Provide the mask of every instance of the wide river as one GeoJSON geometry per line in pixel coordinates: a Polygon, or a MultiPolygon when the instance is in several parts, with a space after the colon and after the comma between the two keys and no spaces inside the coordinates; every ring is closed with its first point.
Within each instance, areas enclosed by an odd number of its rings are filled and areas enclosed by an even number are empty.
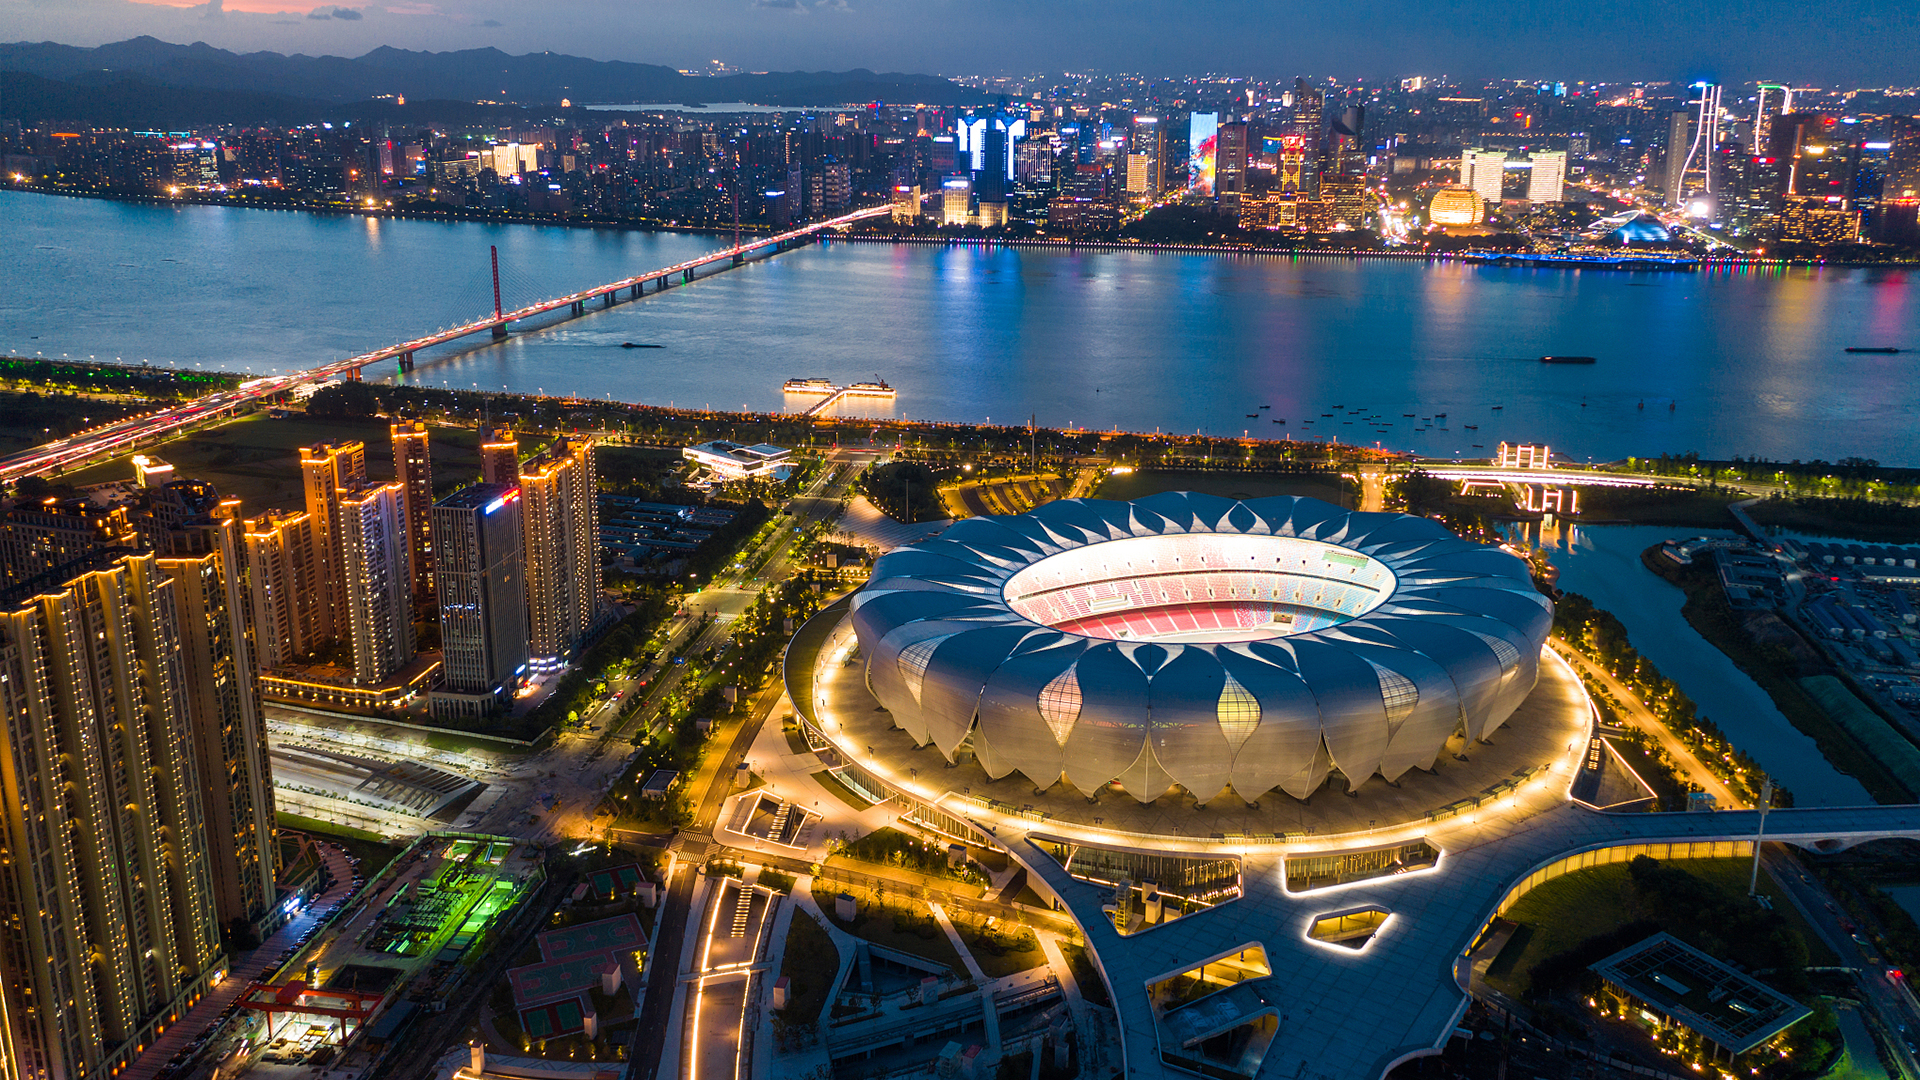
{"type": "MultiPolygon", "coordinates": [[[[1552,271],[1401,262],[830,243],[770,258],[637,303],[423,356],[411,378],[428,384],[574,394],[656,404],[773,410],[805,407],[780,391],[788,376],[886,380],[900,389],[890,414],[912,418],[1242,435],[1331,437],[1436,455],[1486,456],[1499,441],[1544,441],[1575,457],[1612,458],[1673,452],[1831,460],[1854,455],[1920,466],[1920,273],[1908,270],[1835,269],[1661,274],[1552,271]],[[1594,355],[1594,366],[1541,365],[1541,354],[1594,355]],[[1903,347],[1899,356],[1845,354],[1858,345],[1903,347]],[[665,346],[623,351],[622,341],[665,346]]],[[[141,205],[0,192],[6,270],[0,294],[0,352],[283,372],[389,344],[490,310],[489,246],[498,246],[507,308],[663,266],[722,245],[698,235],[389,220],[210,207],[141,205]]]]}

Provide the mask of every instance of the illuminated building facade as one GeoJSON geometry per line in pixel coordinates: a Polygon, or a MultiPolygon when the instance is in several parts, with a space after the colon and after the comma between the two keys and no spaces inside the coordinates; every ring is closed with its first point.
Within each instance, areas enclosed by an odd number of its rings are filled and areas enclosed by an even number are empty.
{"type": "Polygon", "coordinates": [[[408,663],[415,655],[405,487],[398,481],[364,484],[339,493],[338,560],[345,578],[347,639],[353,656],[353,679],[360,684],[379,682],[408,663]]]}
{"type": "Polygon", "coordinates": [[[1336,224],[1335,205],[1331,200],[1308,198],[1296,193],[1271,191],[1264,194],[1244,196],[1241,200],[1238,220],[1241,228],[1248,229],[1291,230],[1309,232],[1329,232],[1336,224]]]}
{"type": "Polygon", "coordinates": [[[229,502],[219,517],[203,518],[168,533],[158,565],[177,590],[180,644],[218,918],[223,927],[243,922],[264,936],[274,913],[278,848],[275,839],[275,804],[248,609],[242,525],[231,513],[238,504],[229,502]]]}
{"type": "Polygon", "coordinates": [[[953,177],[944,181],[942,187],[942,224],[948,226],[969,224],[971,217],[971,181],[961,177],[953,177]]]}
{"type": "Polygon", "coordinates": [[[1684,197],[1684,179],[1688,152],[1693,140],[1693,114],[1685,110],[1672,113],[1669,117],[1666,145],[1663,190],[1667,193],[1669,205],[1678,204],[1684,197]]]}
{"type": "Polygon", "coordinates": [[[151,1041],[156,1029],[203,992],[219,956],[220,933],[190,715],[192,698],[175,593],[153,555],[102,554],[0,598],[0,696],[8,727],[0,767],[0,822],[7,857],[0,861],[0,1024],[9,1076],[50,1080],[111,1075],[151,1041]]]}
{"type": "Polygon", "coordinates": [[[918,185],[896,184],[892,191],[892,221],[897,224],[911,224],[917,221],[920,215],[920,191],[918,185]]]}
{"type": "Polygon", "coordinates": [[[1884,189],[1885,197],[1891,199],[1920,199],[1920,117],[1893,117],[1889,119],[1890,134],[1887,178],[1884,189]]]}
{"type": "Polygon", "coordinates": [[[340,492],[362,485],[366,480],[364,443],[358,440],[300,448],[301,466],[306,508],[312,522],[313,559],[323,599],[317,620],[321,640],[332,640],[347,632],[347,580],[338,539],[341,526],[340,492]]]}
{"type": "Polygon", "coordinates": [[[1193,195],[1212,196],[1215,190],[1215,172],[1218,130],[1218,113],[1195,113],[1189,116],[1188,175],[1188,189],[1193,195]]]}
{"type": "Polygon", "coordinates": [[[31,503],[22,499],[0,519],[0,563],[4,563],[6,584],[17,584],[29,581],[104,548],[138,546],[137,529],[125,506],[101,507],[82,497],[31,503]]]}
{"type": "Polygon", "coordinates": [[[1221,208],[1228,210],[1236,209],[1246,189],[1248,158],[1249,125],[1244,122],[1230,122],[1219,125],[1216,141],[1215,164],[1215,189],[1221,208]]]}
{"type": "Polygon", "coordinates": [[[1568,154],[1563,151],[1535,152],[1529,156],[1531,166],[1527,198],[1534,203],[1563,201],[1567,161],[1568,154]]]}
{"type": "Polygon", "coordinates": [[[430,511],[433,505],[433,485],[428,430],[424,422],[403,419],[390,426],[392,453],[396,479],[403,487],[410,580],[413,597],[420,603],[430,603],[433,587],[430,511]]]}
{"type": "Polygon", "coordinates": [[[430,710],[436,718],[488,716],[505,708],[528,670],[527,593],[524,568],[520,489],[485,482],[456,492],[432,506],[431,521],[438,558],[435,569],[443,656],[444,686],[430,695],[430,710]]]}
{"type": "Polygon", "coordinates": [[[1321,186],[1321,198],[1316,201],[1324,205],[1333,220],[1356,228],[1363,225],[1371,209],[1371,201],[1364,177],[1355,175],[1330,175],[1322,179],[1321,186]]]}
{"type": "Polygon", "coordinates": [[[505,428],[497,428],[488,430],[480,443],[481,469],[483,483],[515,486],[519,483],[517,440],[511,431],[505,428]]]}
{"type": "Polygon", "coordinates": [[[1497,204],[1501,201],[1506,159],[1505,151],[1479,149],[1464,150],[1461,171],[1461,184],[1472,189],[1482,201],[1497,204]]]}
{"type": "Polygon", "coordinates": [[[1429,204],[1428,219],[1432,224],[1450,227],[1460,227],[1477,225],[1484,221],[1485,213],[1485,201],[1478,191],[1464,185],[1441,188],[1434,193],[1429,204]]]}
{"type": "Polygon", "coordinates": [[[570,660],[586,637],[594,631],[603,612],[598,537],[597,482],[592,441],[567,436],[523,469],[520,485],[526,569],[529,651],[534,670],[553,670],[570,660]]]}
{"type": "Polygon", "coordinates": [[[312,515],[304,511],[270,511],[263,516],[245,521],[242,538],[258,668],[263,672],[287,665],[312,653],[328,640],[323,628],[325,587],[320,578],[312,515]]]}
{"type": "Polygon", "coordinates": [[[1128,192],[1148,196],[1156,196],[1165,189],[1165,146],[1162,125],[1158,117],[1148,116],[1135,116],[1129,140],[1128,192]],[[1136,185],[1134,170],[1137,159],[1141,175],[1136,185]]]}
{"type": "Polygon", "coordinates": [[[1843,200],[1833,197],[1791,195],[1786,197],[1780,219],[1780,237],[1781,241],[1823,245],[1852,243],[1859,241],[1859,213],[1845,207],[1843,200]]]}
{"type": "Polygon", "coordinates": [[[1307,137],[1299,134],[1288,134],[1275,139],[1266,140],[1271,144],[1275,144],[1274,151],[1277,155],[1279,166],[1279,179],[1277,190],[1283,193],[1300,193],[1308,190],[1306,171],[1306,153],[1307,137]]]}

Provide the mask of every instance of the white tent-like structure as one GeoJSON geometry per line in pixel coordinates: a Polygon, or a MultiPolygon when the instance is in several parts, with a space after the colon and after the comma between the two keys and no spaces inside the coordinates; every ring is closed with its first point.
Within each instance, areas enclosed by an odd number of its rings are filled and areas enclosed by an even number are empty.
{"type": "Polygon", "coordinates": [[[869,584],[855,596],[854,622],[873,695],[919,744],[933,743],[950,761],[969,751],[992,778],[1018,771],[1044,790],[1062,778],[1089,797],[1112,782],[1147,803],[1178,785],[1205,802],[1229,788],[1249,803],[1274,788],[1304,799],[1337,770],[1354,788],[1376,773],[1389,780],[1433,763],[1452,734],[1484,739],[1532,692],[1552,612],[1521,559],[1463,539],[1428,519],[1401,514],[1353,512],[1307,497],[1237,501],[1199,494],[1168,493],[1132,502],[1065,499],[1013,517],[971,519],[879,559],[869,584]]]}

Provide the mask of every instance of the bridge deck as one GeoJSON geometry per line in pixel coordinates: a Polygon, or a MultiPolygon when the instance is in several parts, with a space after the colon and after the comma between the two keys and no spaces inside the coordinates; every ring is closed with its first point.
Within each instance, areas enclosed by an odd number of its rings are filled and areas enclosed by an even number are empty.
{"type": "Polygon", "coordinates": [[[286,375],[250,380],[234,390],[208,395],[169,409],[110,423],[0,459],[0,483],[10,483],[24,476],[77,466],[102,455],[117,452],[305,384],[328,379],[496,328],[657,280],[683,275],[718,262],[730,261],[771,246],[780,245],[892,211],[878,206],[726,248],[701,257],[497,314],[491,314],[458,326],[345,359],[332,361],[286,375]]]}

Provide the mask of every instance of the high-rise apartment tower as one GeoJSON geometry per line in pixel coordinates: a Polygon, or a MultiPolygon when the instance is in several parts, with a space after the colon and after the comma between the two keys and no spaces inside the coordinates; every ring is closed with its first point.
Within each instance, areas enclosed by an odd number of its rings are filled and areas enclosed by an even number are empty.
{"type": "Polygon", "coordinates": [[[602,610],[598,533],[597,488],[593,443],[587,438],[565,437],[523,468],[520,482],[528,599],[528,626],[531,663],[536,670],[553,670],[571,659],[581,642],[596,629],[602,610]]]}
{"type": "Polygon", "coordinates": [[[492,714],[506,706],[528,670],[527,593],[522,545],[521,493],[518,487],[482,483],[461,490],[435,504],[431,514],[437,560],[435,569],[445,680],[443,688],[432,693],[429,704],[435,717],[472,717],[492,714]]]}
{"type": "Polygon", "coordinates": [[[405,488],[406,529],[411,591],[416,604],[425,604],[431,600],[433,585],[430,511],[433,504],[433,488],[428,427],[418,420],[401,420],[390,425],[391,445],[396,480],[405,488]]]}
{"type": "Polygon", "coordinates": [[[207,986],[219,955],[220,933],[190,712],[192,697],[174,589],[153,555],[102,553],[0,597],[0,696],[8,725],[0,761],[0,822],[6,854],[0,868],[0,1033],[10,1076],[42,1080],[111,1076],[152,1040],[156,1028],[207,986]]]}

